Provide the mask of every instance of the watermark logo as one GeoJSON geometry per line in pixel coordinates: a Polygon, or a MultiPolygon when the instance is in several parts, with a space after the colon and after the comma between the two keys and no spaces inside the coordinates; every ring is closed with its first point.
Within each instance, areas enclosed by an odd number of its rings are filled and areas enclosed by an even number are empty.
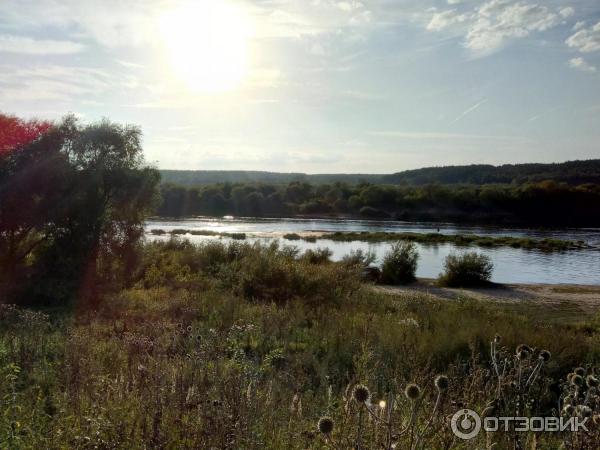
{"type": "Polygon", "coordinates": [[[470,440],[477,436],[482,429],[487,432],[507,431],[524,432],[535,431],[533,432],[585,431],[589,431],[585,425],[588,418],[572,417],[568,418],[560,417],[485,417],[483,420],[475,411],[468,409],[461,409],[454,414],[451,420],[451,428],[454,434],[459,438],[465,440],[470,440]]]}
{"type": "Polygon", "coordinates": [[[463,409],[454,414],[451,420],[451,427],[454,434],[461,439],[468,440],[477,436],[481,429],[482,422],[480,416],[475,411],[468,409],[463,409]]]}

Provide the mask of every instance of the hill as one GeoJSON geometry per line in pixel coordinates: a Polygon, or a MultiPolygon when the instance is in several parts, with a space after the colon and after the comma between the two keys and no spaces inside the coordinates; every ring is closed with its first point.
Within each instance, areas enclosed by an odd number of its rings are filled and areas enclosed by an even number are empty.
{"type": "Polygon", "coordinates": [[[543,163],[492,165],[474,165],[431,167],[404,171],[391,174],[315,174],[233,170],[235,171],[187,170],[161,170],[163,182],[188,186],[221,183],[239,183],[260,182],[285,184],[295,181],[304,181],[317,184],[340,182],[355,184],[366,182],[374,184],[401,184],[414,185],[437,184],[501,184],[533,182],[545,180],[552,180],[574,185],[585,183],[600,183],[600,159],[593,159],[544,164],[543,163]]]}

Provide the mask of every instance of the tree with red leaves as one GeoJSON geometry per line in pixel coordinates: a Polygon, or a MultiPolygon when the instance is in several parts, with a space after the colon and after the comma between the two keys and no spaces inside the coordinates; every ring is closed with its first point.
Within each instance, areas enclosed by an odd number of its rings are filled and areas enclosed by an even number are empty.
{"type": "Polygon", "coordinates": [[[33,142],[52,127],[52,123],[47,121],[31,120],[24,120],[13,116],[5,115],[0,113],[0,156],[7,154],[16,149],[33,142]]]}

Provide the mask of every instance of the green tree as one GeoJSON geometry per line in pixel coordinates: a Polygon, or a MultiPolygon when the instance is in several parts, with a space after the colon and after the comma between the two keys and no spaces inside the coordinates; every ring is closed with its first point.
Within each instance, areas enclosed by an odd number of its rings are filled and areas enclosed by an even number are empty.
{"type": "MultiPolygon", "coordinates": [[[[142,235],[145,215],[156,207],[157,201],[158,172],[144,164],[140,128],[112,123],[106,120],[90,125],[83,125],[70,115],[45,135],[24,148],[13,164],[4,160],[1,174],[2,198],[12,199],[2,203],[1,236],[11,235],[11,229],[28,230],[29,236],[35,236],[36,244],[24,245],[28,253],[24,256],[19,278],[39,298],[51,300],[77,291],[85,300],[97,301],[100,286],[115,282],[122,283],[135,263],[137,243],[142,235]],[[5,209],[20,198],[27,198],[32,210],[27,215],[7,215],[5,209]],[[12,224],[7,223],[6,216],[12,217],[12,224]]],[[[17,274],[12,274],[8,283],[13,283],[17,274]]]]}

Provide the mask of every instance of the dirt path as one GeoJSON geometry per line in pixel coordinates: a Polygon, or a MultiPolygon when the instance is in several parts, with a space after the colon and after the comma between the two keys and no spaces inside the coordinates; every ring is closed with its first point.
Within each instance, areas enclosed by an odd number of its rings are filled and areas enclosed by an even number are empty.
{"type": "Polygon", "coordinates": [[[419,279],[418,281],[407,286],[375,286],[376,290],[392,294],[416,292],[429,295],[436,298],[447,299],[455,299],[461,297],[468,297],[488,301],[519,304],[526,304],[534,306],[547,306],[553,308],[576,308],[582,312],[592,314],[600,311],[600,286],[569,285],[531,284],[507,284],[489,288],[443,288],[435,285],[435,280],[427,279],[419,279]]]}

